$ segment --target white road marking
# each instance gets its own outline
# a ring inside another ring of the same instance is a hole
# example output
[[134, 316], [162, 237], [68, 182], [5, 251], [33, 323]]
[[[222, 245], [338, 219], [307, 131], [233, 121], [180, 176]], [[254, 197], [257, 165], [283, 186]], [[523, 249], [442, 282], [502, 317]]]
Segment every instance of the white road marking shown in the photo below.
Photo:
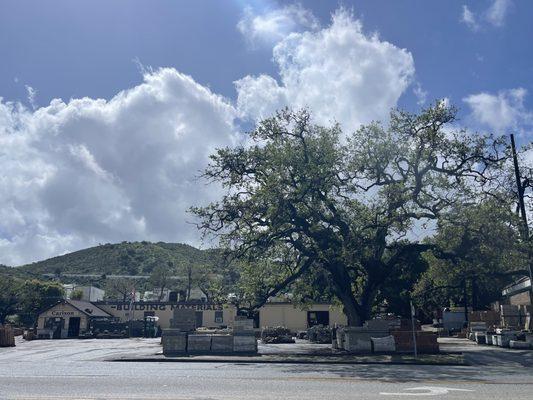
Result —
[[380, 395], [393, 396], [430, 396], [443, 395], [447, 394], [451, 391], [473, 392], [473, 390], [465, 389], [452, 388], [440, 387], [424, 386], [422, 387], [406, 388], [405, 391], [419, 391], [415, 393], [409, 393], [401, 392], [395, 393], [381, 392]]

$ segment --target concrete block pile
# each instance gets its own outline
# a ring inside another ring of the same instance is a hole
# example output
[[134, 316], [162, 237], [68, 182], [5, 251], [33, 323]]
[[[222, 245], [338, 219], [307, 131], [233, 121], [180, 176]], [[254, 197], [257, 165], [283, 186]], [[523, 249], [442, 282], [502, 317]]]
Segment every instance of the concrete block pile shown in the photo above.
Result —
[[253, 327], [253, 320], [242, 317], [237, 316], [235, 319], [233, 329], [233, 351], [237, 353], [257, 353], [257, 340], [255, 336], [255, 331]]
[[[332, 347], [354, 353], [362, 353], [381, 352], [385, 353], [398, 352], [412, 352], [414, 348], [412, 329], [410, 320], [370, 320], [365, 323], [363, 327], [343, 327], [337, 329], [333, 342]], [[437, 335], [433, 333], [416, 330], [417, 348], [420, 353], [437, 353], [439, 349], [437, 341]]]
[[[415, 331], [416, 337], [417, 351], [420, 353], [439, 353], [439, 346], [437, 340], [438, 336], [436, 333], [421, 331]], [[393, 331], [391, 333], [394, 338], [397, 352], [413, 352], [414, 346], [413, 335], [412, 331]]]
[[257, 342], [253, 325], [253, 320], [237, 317], [233, 329], [233, 334], [221, 334], [201, 333], [201, 331], [196, 331], [196, 322], [194, 310], [180, 309], [175, 309], [171, 321], [171, 328], [163, 330], [161, 341], [163, 348], [163, 354], [166, 356], [173, 356], [187, 354], [206, 354], [217, 353], [221, 354], [236, 353], [257, 353]]

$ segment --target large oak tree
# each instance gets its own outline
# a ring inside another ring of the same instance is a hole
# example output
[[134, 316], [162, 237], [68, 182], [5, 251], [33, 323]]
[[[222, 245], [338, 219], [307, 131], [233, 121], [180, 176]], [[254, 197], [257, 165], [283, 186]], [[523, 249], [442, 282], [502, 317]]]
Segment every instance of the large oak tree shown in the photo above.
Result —
[[325, 127], [314, 124], [308, 111], [284, 110], [258, 124], [245, 146], [217, 150], [204, 174], [209, 180], [220, 183], [227, 191], [220, 200], [205, 207], [192, 208], [200, 219], [199, 227], [206, 233], [218, 236], [224, 246], [232, 250], [234, 256], [249, 263], [259, 262], [257, 268], [267, 267], [268, 271], [248, 269], [248, 274], [255, 274], [263, 288], [263, 298], [274, 295], [295, 282], [314, 276], [326, 277], [329, 288], [342, 304], [350, 325], [361, 325], [370, 315], [373, 304], [382, 285], [395, 285], [388, 278], [414, 254], [427, 250], [432, 245], [412, 239], [425, 223], [436, 220], [449, 208], [478, 201], [507, 157], [507, 146], [505, 140], [453, 130], [456, 111], [440, 102], [417, 115], [396, 111], [392, 112], [388, 126], [377, 123], [364, 126], [352, 134], [343, 134], [339, 125]]

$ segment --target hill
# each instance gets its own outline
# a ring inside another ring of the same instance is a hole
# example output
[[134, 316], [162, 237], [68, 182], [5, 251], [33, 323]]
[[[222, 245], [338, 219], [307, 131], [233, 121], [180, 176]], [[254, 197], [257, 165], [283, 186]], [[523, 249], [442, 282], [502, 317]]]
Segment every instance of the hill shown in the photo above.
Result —
[[189, 245], [176, 243], [166, 243], [162, 242], [154, 243], [142, 241], [144, 242], [125, 242], [114, 244], [105, 244], [77, 251], [45, 260], [9, 269], [12, 274], [21, 277], [41, 277], [47, 274], [60, 276], [64, 274], [125, 275], [149, 275], [157, 265], [166, 265], [174, 273], [178, 273], [185, 266], [190, 266], [194, 269], [215, 264], [218, 253], [217, 249], [201, 250]]

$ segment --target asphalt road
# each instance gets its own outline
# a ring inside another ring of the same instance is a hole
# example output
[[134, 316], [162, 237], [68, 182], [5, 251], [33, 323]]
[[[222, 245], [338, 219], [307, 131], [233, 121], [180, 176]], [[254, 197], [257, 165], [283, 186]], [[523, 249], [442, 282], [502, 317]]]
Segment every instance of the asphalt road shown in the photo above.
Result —
[[455, 367], [444, 366], [370, 365], [321, 365], [190, 363], [125, 363], [103, 361], [107, 359], [133, 353], [149, 355], [160, 350], [157, 340], [73, 340], [25, 342], [14, 348], [0, 349], [0, 399], [155, 399], [322, 399], [399, 399], [408, 397], [454, 399], [533, 399], [533, 367], [529, 362], [531, 353], [496, 350], [488, 347], [482, 348], [464, 344], [471, 360], [480, 365]]

